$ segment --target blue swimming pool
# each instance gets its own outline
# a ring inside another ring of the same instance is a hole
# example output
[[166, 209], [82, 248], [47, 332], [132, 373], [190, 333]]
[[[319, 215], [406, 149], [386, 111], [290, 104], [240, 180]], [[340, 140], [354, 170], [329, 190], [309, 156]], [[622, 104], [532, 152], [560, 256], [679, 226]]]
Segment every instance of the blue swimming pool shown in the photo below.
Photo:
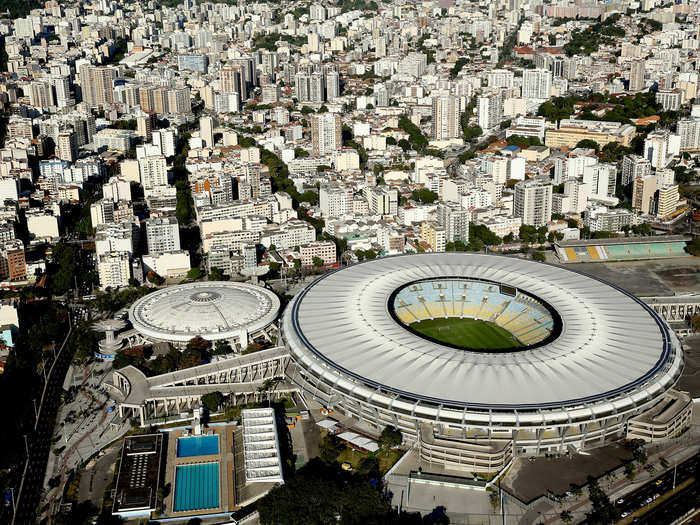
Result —
[[219, 440], [218, 435], [206, 435], [204, 436], [200, 436], [184, 437], [178, 438], [177, 445], [177, 457], [188, 457], [206, 455], [219, 454]]
[[219, 506], [219, 462], [177, 466], [175, 477], [174, 512], [180, 512], [215, 508]]

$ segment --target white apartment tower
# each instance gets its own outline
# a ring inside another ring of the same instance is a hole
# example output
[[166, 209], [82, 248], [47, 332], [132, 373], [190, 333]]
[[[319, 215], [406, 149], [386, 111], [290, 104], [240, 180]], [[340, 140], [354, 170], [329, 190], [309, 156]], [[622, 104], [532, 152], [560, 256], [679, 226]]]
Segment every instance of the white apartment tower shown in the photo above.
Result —
[[636, 60], [630, 63], [629, 84], [629, 91], [640, 91], [644, 89], [645, 85], [644, 79], [645, 71], [645, 60]]
[[434, 139], [439, 140], [443, 140], [457, 138], [460, 136], [460, 125], [459, 102], [456, 96], [439, 96], [432, 99], [432, 134]]
[[203, 141], [205, 146], [211, 148], [215, 146], [214, 139], [214, 121], [212, 117], [200, 117], [200, 136]]
[[552, 73], [546, 69], [536, 69], [532, 70], [526, 70], [523, 72], [522, 91], [522, 98], [527, 99], [538, 99], [543, 100], [549, 98], [551, 93]]
[[552, 195], [552, 187], [551, 183], [533, 179], [522, 181], [515, 185], [514, 206], [514, 216], [522, 218], [522, 224], [529, 225], [538, 227], [543, 226], [551, 219]]
[[446, 202], [438, 204], [436, 212], [438, 224], [445, 229], [446, 242], [451, 242], [460, 241], [466, 244], [469, 240], [469, 225], [471, 217], [470, 211], [453, 202]]
[[500, 122], [503, 115], [502, 98], [500, 93], [493, 93], [491, 94], [483, 95], [478, 98], [478, 125], [485, 131], [496, 127]]
[[337, 184], [325, 185], [321, 186], [319, 194], [319, 206], [324, 217], [341, 217], [347, 214], [351, 205], [351, 198], [346, 190]]
[[165, 253], [180, 251], [181, 247], [179, 233], [179, 226], [176, 218], [172, 217], [162, 217], [145, 220], [148, 251], [149, 255], [159, 255]]
[[98, 264], [98, 271], [100, 287], [104, 289], [109, 288], [116, 288], [128, 286], [131, 275], [131, 265], [128, 251], [121, 251], [119, 252], [109, 252], [99, 257]]
[[339, 115], [331, 113], [326, 113], [318, 115], [313, 115], [311, 119], [312, 143], [312, 154], [315, 156], [321, 156], [329, 154], [339, 150], [342, 146], [342, 135], [341, 118]]
[[680, 151], [692, 151], [700, 149], [700, 119], [684, 119], [677, 122], [677, 133], [680, 137]]
[[159, 186], [166, 186], [168, 183], [168, 165], [165, 159], [162, 155], [153, 155], [146, 157], [139, 158], [139, 175], [141, 179], [141, 184], [144, 190], [149, 190]]
[[621, 185], [626, 186], [633, 182], [638, 177], [642, 177], [651, 174], [651, 164], [648, 159], [631, 153], [623, 158], [622, 166]]

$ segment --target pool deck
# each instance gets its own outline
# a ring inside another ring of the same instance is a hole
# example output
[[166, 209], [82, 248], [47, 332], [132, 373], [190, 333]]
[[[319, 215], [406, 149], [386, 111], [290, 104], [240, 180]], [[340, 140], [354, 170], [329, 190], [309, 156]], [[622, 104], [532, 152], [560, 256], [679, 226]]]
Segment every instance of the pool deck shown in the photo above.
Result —
[[[164, 487], [169, 485], [170, 489], [164, 501], [166, 511], [162, 517], [184, 517], [230, 511], [234, 509], [234, 485], [233, 481], [234, 459], [233, 449], [234, 443], [233, 432], [236, 427], [232, 425], [204, 428], [204, 434], [217, 434], [219, 438], [219, 454], [182, 457], [177, 456], [177, 439], [184, 436], [184, 430], [177, 430], [168, 432], [168, 438]], [[175, 474], [177, 466], [210, 462], [219, 462], [219, 506], [213, 508], [174, 512], [175, 480]]]

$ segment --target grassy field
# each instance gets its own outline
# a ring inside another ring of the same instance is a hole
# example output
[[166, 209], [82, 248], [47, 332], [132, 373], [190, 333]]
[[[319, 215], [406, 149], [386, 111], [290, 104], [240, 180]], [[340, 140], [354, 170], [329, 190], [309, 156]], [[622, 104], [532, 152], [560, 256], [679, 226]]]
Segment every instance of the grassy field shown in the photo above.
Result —
[[490, 350], [515, 348], [521, 345], [508, 331], [491, 322], [473, 319], [447, 318], [438, 318], [438, 319], [418, 321], [409, 326], [417, 332], [438, 341], [448, 343], [466, 349]]
[[[372, 454], [371, 455], [378, 459], [380, 472], [384, 474], [398, 461], [405, 452], [405, 451], [398, 449], [392, 449], [387, 451], [379, 451]], [[346, 447], [340, 454], [337, 459], [338, 463], [350, 463], [353, 469], [357, 469], [362, 459], [369, 456], [370, 454], [356, 450], [350, 447]]]

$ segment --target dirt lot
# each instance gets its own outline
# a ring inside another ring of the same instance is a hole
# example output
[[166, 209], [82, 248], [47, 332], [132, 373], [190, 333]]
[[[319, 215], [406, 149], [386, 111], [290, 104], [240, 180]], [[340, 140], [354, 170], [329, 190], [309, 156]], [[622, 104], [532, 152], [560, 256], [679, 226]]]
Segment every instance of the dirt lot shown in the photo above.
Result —
[[607, 263], [595, 263], [573, 264], [567, 266], [574, 270], [585, 272], [613, 283], [638, 296], [659, 296], [689, 293], [700, 293], [700, 258], [686, 257], [681, 258], [646, 261], [638, 261]]

